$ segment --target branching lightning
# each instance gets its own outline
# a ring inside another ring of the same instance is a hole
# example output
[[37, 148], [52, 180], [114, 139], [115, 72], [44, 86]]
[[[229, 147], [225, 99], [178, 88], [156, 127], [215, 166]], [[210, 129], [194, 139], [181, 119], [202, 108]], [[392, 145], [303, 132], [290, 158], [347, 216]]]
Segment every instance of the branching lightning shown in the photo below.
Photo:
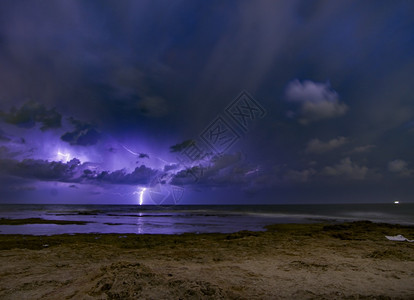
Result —
[[[126, 151], [135, 156], [138, 156], [139, 157], [143, 155], [143, 153], [137, 153], [131, 150], [125, 146], [121, 144], [120, 144]], [[157, 156], [156, 156], [152, 153], [147, 153], [149, 154], [156, 159], [157, 159], [162, 162], [166, 164], [172, 164], [172, 163], [165, 160]]]
[[58, 150], [57, 155], [58, 157], [62, 157], [64, 158], [64, 162], [68, 162], [70, 159], [70, 154], [68, 153], [63, 153], [59, 151]]
[[260, 169], [261, 168], [257, 167], [256, 168], [245, 173], [246, 176], [249, 175], [256, 173], [260, 171]]

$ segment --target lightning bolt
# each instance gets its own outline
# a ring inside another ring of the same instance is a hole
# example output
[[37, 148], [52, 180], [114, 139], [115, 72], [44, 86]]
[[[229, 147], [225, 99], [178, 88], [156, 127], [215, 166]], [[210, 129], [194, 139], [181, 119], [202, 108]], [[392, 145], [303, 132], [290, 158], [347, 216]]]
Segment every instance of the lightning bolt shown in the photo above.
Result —
[[[140, 156], [140, 153], [137, 153], [131, 150], [125, 146], [121, 144], [120, 144], [123, 148], [131, 154], [135, 156]], [[161, 158], [156, 156], [151, 153], [148, 152], [149, 155], [150, 153], [151, 157], [153, 157], [161, 161], [166, 164], [173, 164], [170, 162], [168, 162]]]
[[122, 147], [127, 151], [133, 155], [138, 156], [139, 156], [139, 154], [135, 152], [134, 152], [123, 145], [121, 144]]
[[140, 186], [139, 191], [134, 192], [133, 194], [138, 194], [139, 196], [139, 205], [142, 205], [143, 203], [144, 198], [143, 200], [143, 198], [144, 194], [147, 189], [146, 187], [141, 187]]

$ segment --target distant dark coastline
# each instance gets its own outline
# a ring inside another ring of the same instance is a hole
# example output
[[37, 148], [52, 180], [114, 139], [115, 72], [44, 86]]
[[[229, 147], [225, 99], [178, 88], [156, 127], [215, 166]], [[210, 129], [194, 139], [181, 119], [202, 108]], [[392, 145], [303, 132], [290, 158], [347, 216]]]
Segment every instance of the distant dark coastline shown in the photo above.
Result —
[[84, 225], [91, 222], [81, 221], [75, 221], [55, 220], [50, 220], [39, 218], [34, 218], [18, 219], [14, 219], [0, 218], [0, 225], [16, 225], [37, 224], [46, 224], [67, 225]]

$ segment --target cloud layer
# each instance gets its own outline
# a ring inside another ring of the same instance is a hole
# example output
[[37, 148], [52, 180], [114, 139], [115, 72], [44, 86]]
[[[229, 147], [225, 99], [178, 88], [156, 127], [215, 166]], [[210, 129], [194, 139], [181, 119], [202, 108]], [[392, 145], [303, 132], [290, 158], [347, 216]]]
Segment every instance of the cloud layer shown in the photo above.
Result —
[[87, 146], [95, 145], [99, 140], [101, 136], [99, 132], [95, 127], [95, 126], [89, 123], [84, 123], [80, 121], [70, 117], [70, 122], [74, 125], [75, 129], [73, 131], [65, 133], [61, 136], [61, 140], [67, 142], [72, 145]]
[[326, 152], [331, 151], [342, 146], [342, 145], [346, 144], [347, 140], [345, 137], [339, 137], [333, 139], [326, 142], [324, 142], [318, 139], [313, 139], [307, 144], [306, 151], [310, 153], [314, 153], [319, 154]]
[[[214, 197], [239, 200], [223, 190], [242, 191], [251, 202], [266, 199], [277, 203], [289, 195], [303, 201], [318, 201], [318, 196], [336, 199], [335, 195], [345, 195], [348, 191], [359, 192], [361, 201], [380, 190], [386, 193], [406, 193], [405, 199], [413, 199], [414, 127], [414, 76], [414, 42], [414, 3], [407, 1], [382, 1], [380, 6], [372, 1], [343, 0], [333, 1], [200, 1], [184, 0], [167, 4], [155, 1], [74, 1], [29, 2], [7, 1], [0, 2], [0, 180], [0, 190], [21, 189], [29, 192], [34, 187], [77, 186], [69, 189], [112, 194], [151, 185], [155, 179], [201, 191], [190, 202], [214, 191]], [[229, 128], [214, 128], [235, 131], [239, 137], [230, 150], [219, 157], [209, 152], [184, 167], [176, 158], [219, 116], [228, 121]], [[248, 120], [249, 128], [241, 128], [226, 114], [226, 108], [242, 90], [248, 91], [267, 113], [263, 119]]]
[[365, 166], [361, 166], [354, 162], [348, 157], [346, 157], [336, 164], [332, 166], [328, 166], [323, 169], [323, 174], [336, 177], [339, 176], [349, 179], [358, 180], [362, 180], [366, 178], [369, 169]]
[[33, 101], [29, 101], [24, 103], [19, 109], [13, 107], [8, 113], [0, 111], [0, 117], [7, 123], [26, 128], [32, 128], [37, 124], [35, 123], [40, 123], [41, 125], [40, 129], [43, 131], [48, 129], [59, 128], [61, 127], [61, 122], [62, 116], [54, 109], [48, 109], [42, 104]]
[[301, 82], [298, 80], [294, 80], [287, 85], [285, 93], [286, 95], [286, 99], [290, 102], [298, 104], [299, 108], [299, 120], [302, 124], [306, 124], [324, 119], [328, 119], [344, 115], [348, 110], [348, 106], [339, 100], [338, 94], [330, 88], [329, 84], [318, 83], [308, 80]]

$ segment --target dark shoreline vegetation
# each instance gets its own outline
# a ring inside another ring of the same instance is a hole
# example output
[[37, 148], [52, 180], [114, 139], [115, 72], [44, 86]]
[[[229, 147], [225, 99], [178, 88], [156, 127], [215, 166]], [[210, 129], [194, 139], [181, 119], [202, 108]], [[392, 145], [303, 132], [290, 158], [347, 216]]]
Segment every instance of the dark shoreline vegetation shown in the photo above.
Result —
[[30, 218], [18, 219], [0, 218], [0, 225], [17, 225], [38, 224], [46, 224], [67, 225], [85, 225], [92, 222], [84, 221], [79, 221], [59, 220], [51, 220], [39, 218]]
[[[375, 223], [368, 221], [356, 221], [336, 224], [328, 223], [298, 224], [277, 224], [266, 226], [266, 231], [241, 231], [234, 233], [204, 233], [200, 234], [192, 233], [187, 233], [176, 235], [152, 234], [101, 234], [97, 233], [79, 234], [67, 234], [44, 236], [23, 235], [15, 234], [0, 234], [0, 250], [19, 249], [29, 249], [36, 250], [65, 245], [85, 246], [92, 245], [108, 245], [128, 249], [139, 249], [144, 248], [153, 249], [170, 245], [171, 248], [191, 246], [208, 243], [227, 244], [231, 242], [236, 242], [238, 246], [247, 246], [254, 250], [268, 247], [277, 242], [290, 241], [305, 241], [311, 239], [329, 239], [333, 241], [374, 242], [386, 243], [392, 248], [394, 244], [412, 249], [413, 244], [406, 242], [395, 242], [386, 240], [384, 235], [394, 235], [401, 234], [410, 239], [414, 239], [414, 226], [382, 223]], [[379, 256], [389, 255], [396, 258], [414, 260], [414, 256], [402, 253], [400, 248], [397, 252], [389, 251], [373, 254]]]

